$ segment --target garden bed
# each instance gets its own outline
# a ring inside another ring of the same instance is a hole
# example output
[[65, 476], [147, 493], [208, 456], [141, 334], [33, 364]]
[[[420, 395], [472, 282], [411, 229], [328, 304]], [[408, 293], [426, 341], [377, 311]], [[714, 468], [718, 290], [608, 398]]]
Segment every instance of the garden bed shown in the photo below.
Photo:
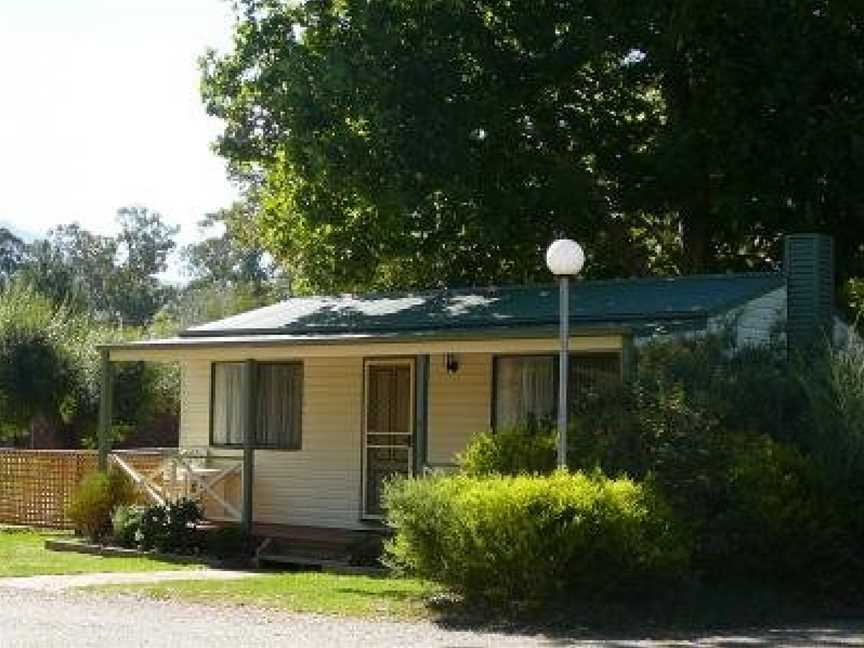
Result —
[[69, 552], [106, 557], [145, 558], [157, 560], [164, 562], [180, 564], [200, 564], [215, 567], [223, 567], [227, 561], [200, 556], [192, 556], [141, 550], [87, 542], [82, 539], [60, 539], [50, 538], [45, 540], [44, 544], [45, 550], [61, 552]]

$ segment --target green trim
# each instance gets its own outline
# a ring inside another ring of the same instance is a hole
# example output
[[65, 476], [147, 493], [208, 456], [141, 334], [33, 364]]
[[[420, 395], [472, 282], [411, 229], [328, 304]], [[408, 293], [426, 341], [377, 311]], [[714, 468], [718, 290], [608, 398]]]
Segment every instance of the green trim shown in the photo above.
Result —
[[243, 451], [242, 496], [241, 525], [246, 533], [251, 533], [253, 522], [254, 467], [255, 439], [257, 428], [257, 366], [255, 360], [248, 359], [243, 364], [242, 378], [243, 434], [244, 438]]
[[415, 362], [415, 400], [414, 407], [415, 415], [414, 438], [415, 464], [415, 474], [423, 474], [428, 460], [428, 420], [430, 355], [416, 355]]
[[114, 368], [108, 351], [103, 350], [100, 353], [101, 361], [100, 402], [98, 429], [98, 466], [100, 471], [107, 471], [108, 465], [108, 457], [111, 446], [111, 431], [113, 415], [113, 396]]

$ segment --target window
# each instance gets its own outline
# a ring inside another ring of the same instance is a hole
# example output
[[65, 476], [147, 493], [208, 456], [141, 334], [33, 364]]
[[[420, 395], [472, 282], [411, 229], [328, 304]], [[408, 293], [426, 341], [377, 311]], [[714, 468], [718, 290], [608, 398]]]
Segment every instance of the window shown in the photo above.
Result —
[[[520, 355], [495, 358], [494, 411], [494, 427], [508, 427], [532, 419], [542, 422], [553, 421], [557, 415], [558, 385], [558, 355]], [[620, 357], [617, 353], [571, 354], [568, 366], [568, 403], [571, 411], [576, 410], [583, 398], [605, 382], [620, 380]]]
[[211, 412], [212, 420], [212, 445], [243, 445], [243, 421], [242, 400], [243, 396], [242, 381], [242, 363], [221, 363], [213, 365], [213, 382]]
[[[262, 363], [256, 365], [256, 419], [255, 446], [261, 448], [300, 449], [301, 445], [303, 372], [301, 363]], [[242, 379], [243, 363], [213, 363], [212, 426], [211, 441], [212, 445], [243, 446], [243, 390]]]

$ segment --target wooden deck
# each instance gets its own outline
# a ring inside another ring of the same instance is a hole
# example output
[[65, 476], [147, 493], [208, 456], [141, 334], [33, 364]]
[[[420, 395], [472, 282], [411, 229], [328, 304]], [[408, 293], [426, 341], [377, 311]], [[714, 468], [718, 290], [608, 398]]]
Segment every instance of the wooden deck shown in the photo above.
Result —
[[252, 526], [252, 536], [259, 538], [270, 538], [280, 540], [286, 540], [320, 542], [331, 542], [335, 543], [355, 541], [358, 536], [366, 536], [371, 534], [386, 535], [390, 532], [384, 525], [370, 525], [368, 529], [361, 530], [276, 524], [254, 522]]
[[[258, 545], [257, 558], [260, 564], [275, 563], [302, 568], [325, 568], [340, 565], [346, 567], [350, 565], [376, 565], [384, 542], [390, 531], [382, 525], [372, 525], [367, 529], [360, 530], [261, 523], [253, 523], [252, 534]], [[231, 526], [226, 522], [211, 522], [215, 526]]]

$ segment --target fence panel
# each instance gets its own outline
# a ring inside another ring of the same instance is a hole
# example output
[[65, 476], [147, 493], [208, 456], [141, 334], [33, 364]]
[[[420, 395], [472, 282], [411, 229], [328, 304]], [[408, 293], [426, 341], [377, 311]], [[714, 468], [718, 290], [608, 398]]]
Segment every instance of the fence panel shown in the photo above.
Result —
[[[71, 528], [72, 524], [65, 512], [72, 494], [85, 475], [96, 470], [98, 466], [98, 456], [95, 450], [34, 450], [0, 449], [0, 524], [22, 525], [62, 529]], [[152, 469], [155, 461], [152, 457], [132, 457], [131, 462], [142, 470]]]

